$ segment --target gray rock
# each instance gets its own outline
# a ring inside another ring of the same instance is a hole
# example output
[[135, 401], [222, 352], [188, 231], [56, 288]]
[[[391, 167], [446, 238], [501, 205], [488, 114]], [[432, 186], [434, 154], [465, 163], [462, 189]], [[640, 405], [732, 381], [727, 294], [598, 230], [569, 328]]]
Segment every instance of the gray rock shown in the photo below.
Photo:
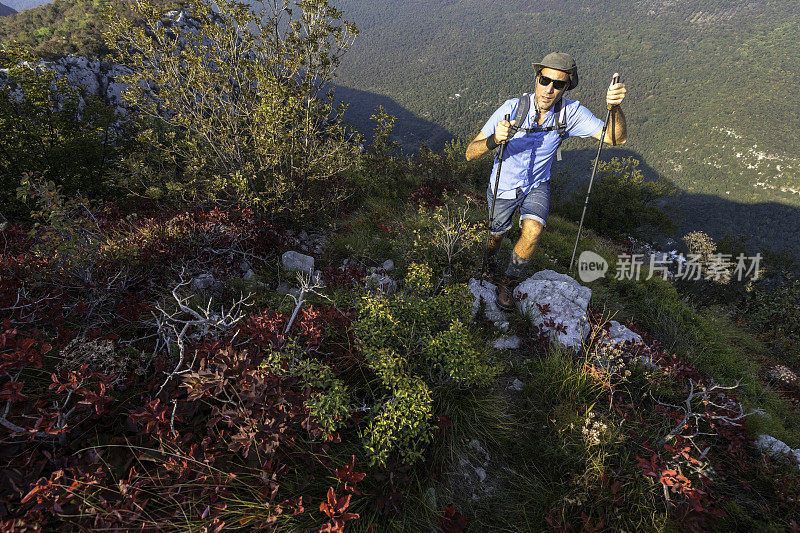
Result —
[[255, 275], [254, 271], [252, 269], [248, 269], [247, 271], [242, 277], [243, 280], [248, 281], [252, 279]]
[[210, 288], [214, 285], [215, 281], [213, 274], [209, 273], [204, 273], [196, 277], [192, 280], [191, 285], [192, 289], [196, 291], [199, 290], [206, 290]]
[[516, 378], [515, 378], [513, 382], [506, 388], [510, 390], [521, 391], [523, 390], [524, 384], [523, 382]]
[[383, 270], [386, 272], [391, 272], [395, 267], [393, 260], [389, 259], [387, 259], [382, 265]]
[[486, 318], [494, 323], [495, 327], [501, 330], [507, 330], [509, 326], [506, 316], [497, 305], [496, 300], [496, 286], [488, 281], [482, 281], [472, 278], [469, 282], [469, 289], [474, 298], [472, 308], [473, 318], [480, 307], [481, 301], [485, 303], [485, 312]]
[[[544, 270], [537, 273], [521, 283], [515, 288], [514, 293], [518, 309], [529, 318], [532, 324], [537, 326], [550, 336], [551, 340], [559, 342], [563, 346], [577, 350], [581, 349], [583, 341], [590, 331], [587, 310], [592, 291], [569, 276], [550, 270]], [[566, 331], [547, 325], [552, 320], [556, 325], [561, 324]], [[543, 313], [538, 306], [548, 306], [549, 312]]]
[[388, 276], [374, 272], [363, 279], [365, 287], [369, 290], [374, 290], [389, 294], [396, 292], [397, 288], [397, 282]]
[[425, 495], [426, 505], [431, 509], [438, 509], [436, 496], [436, 492], [434, 487], [430, 487], [426, 490]]
[[786, 456], [794, 460], [800, 468], [800, 449], [792, 449], [785, 443], [769, 435], [761, 434], [755, 439], [755, 446], [764, 453], [768, 454], [774, 457], [781, 456]]
[[517, 336], [500, 336], [493, 344], [494, 349], [518, 349], [521, 344], [521, 339]]
[[242, 261], [239, 266], [239, 267], [242, 272], [246, 272], [250, 270], [251, 270], [251, 265], [246, 261]]
[[284, 270], [291, 271], [297, 271], [309, 273], [314, 271], [314, 258], [294, 251], [287, 251], [282, 256], [282, 263]]
[[285, 282], [282, 282], [277, 286], [276, 291], [279, 294], [288, 294], [290, 290], [290, 288], [289, 284]]

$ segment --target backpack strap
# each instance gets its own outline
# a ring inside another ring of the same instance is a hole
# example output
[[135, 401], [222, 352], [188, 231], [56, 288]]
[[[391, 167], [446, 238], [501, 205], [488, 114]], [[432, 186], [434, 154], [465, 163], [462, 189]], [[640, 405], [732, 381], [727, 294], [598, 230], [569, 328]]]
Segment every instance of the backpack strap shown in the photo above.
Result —
[[558, 161], [562, 161], [561, 148], [561, 143], [565, 137], [567, 128], [566, 119], [566, 105], [564, 105], [562, 96], [556, 104], [556, 108], [554, 111], [557, 116], [557, 123], [556, 127], [559, 137], [559, 143], [556, 150], [556, 156]]
[[[521, 125], [527, 117], [530, 109], [531, 98], [529, 93], [523, 93], [518, 99], [517, 109], [514, 115], [513, 120], [515, 121], [515, 125], [511, 126], [510, 130], [512, 138], [518, 131], [522, 130]], [[527, 133], [531, 132], [527, 129], [524, 129]]]

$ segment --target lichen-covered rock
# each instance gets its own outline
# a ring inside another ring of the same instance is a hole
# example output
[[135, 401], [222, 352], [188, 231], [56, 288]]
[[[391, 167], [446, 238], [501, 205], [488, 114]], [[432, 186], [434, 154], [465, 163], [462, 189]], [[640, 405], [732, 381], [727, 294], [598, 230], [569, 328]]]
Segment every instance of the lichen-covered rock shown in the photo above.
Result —
[[282, 264], [285, 271], [298, 271], [308, 273], [314, 272], [314, 258], [295, 251], [287, 251], [282, 256]]
[[482, 303], [484, 304], [486, 318], [494, 323], [495, 327], [504, 330], [508, 328], [509, 324], [504, 313], [500, 309], [497, 305], [496, 300], [496, 285], [486, 281], [482, 281], [472, 278], [469, 282], [469, 289], [474, 297], [472, 308], [473, 317], [476, 315]]
[[592, 291], [569, 276], [550, 270], [544, 270], [537, 273], [519, 284], [513, 292], [519, 310], [531, 319], [531, 323], [550, 336], [551, 340], [557, 341], [564, 346], [577, 350], [581, 348], [582, 344], [590, 329], [587, 312], [588, 305]]

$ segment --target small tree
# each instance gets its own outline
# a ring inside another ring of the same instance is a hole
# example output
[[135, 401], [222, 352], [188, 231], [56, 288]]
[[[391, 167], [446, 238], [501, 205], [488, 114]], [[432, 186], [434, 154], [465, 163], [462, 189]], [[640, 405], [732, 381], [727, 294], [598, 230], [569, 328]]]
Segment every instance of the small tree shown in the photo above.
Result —
[[[662, 177], [652, 181], [644, 179], [642, 171], [638, 168], [640, 161], [632, 157], [622, 158], [613, 157], [609, 162], [599, 161], [597, 179], [592, 190], [590, 204], [586, 214], [586, 225], [609, 237], [618, 237], [629, 234], [639, 237], [650, 237], [660, 234], [668, 234], [674, 230], [674, 224], [661, 202], [676, 195], [678, 191]], [[585, 196], [585, 190], [575, 192], [573, 203], [582, 208]]]
[[[122, 98], [135, 109], [143, 124], [140, 139], [178, 170], [172, 176], [161, 175], [160, 182], [144, 183], [154, 195], [171, 191], [192, 198], [202, 197], [240, 201], [276, 214], [288, 208], [301, 215], [333, 201], [342, 191], [335, 186], [342, 172], [357, 160], [357, 146], [342, 123], [343, 106], [335, 109], [330, 84], [340, 60], [358, 31], [351, 23], [340, 22], [342, 14], [325, 0], [267, 0], [260, 3], [260, 11], [240, 2], [198, 0], [184, 11], [181, 23], [162, 24], [160, 11], [145, 0], [135, 3], [134, 10], [147, 22], [138, 26], [126, 19], [111, 18], [106, 38], [117, 62], [129, 67], [132, 72], [121, 80], [129, 85]], [[153, 174], [142, 173], [149, 180]]]
[[92, 198], [102, 194], [107, 173], [116, 162], [123, 147], [121, 140], [123, 129], [122, 123], [112, 110], [97, 98], [88, 96], [81, 97], [79, 88], [69, 84], [66, 78], [49, 69], [20, 45], [0, 47], [0, 68], [7, 69], [5, 75], [0, 75], [0, 205], [10, 207], [12, 212], [26, 212], [25, 205], [16, 201], [16, 191], [24, 174], [34, 173], [60, 187], [68, 196], [80, 192]]

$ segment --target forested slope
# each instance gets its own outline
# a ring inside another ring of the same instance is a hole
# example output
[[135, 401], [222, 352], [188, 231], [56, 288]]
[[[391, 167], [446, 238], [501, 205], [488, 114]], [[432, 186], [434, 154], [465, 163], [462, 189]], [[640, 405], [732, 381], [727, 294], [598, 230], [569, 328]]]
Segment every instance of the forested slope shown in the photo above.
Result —
[[[551, 50], [569, 51], [578, 61], [582, 84], [571, 94], [599, 114], [602, 110], [602, 95], [614, 71], [620, 71], [630, 91], [625, 106], [631, 132], [625, 148], [636, 153], [653, 171], [674, 181], [686, 194], [681, 199], [687, 227], [701, 227], [720, 237], [726, 233], [752, 234], [754, 244], [800, 249], [798, 218], [762, 220], [755, 212], [772, 211], [770, 204], [800, 207], [800, 160], [796, 157], [800, 115], [793, 91], [800, 77], [800, 67], [791, 59], [800, 56], [800, 16], [796, 2], [778, 1], [732, 5], [725, 1], [670, 0], [654, 4], [622, 0], [591, 2], [583, 0], [534, 2], [518, 0], [497, 4], [468, 0], [437, 2], [430, 0], [341, 0], [338, 4], [362, 31], [340, 70], [339, 84], [394, 98], [400, 106], [457, 136], [471, 136], [502, 100], [531, 89], [532, 63]], [[589, 144], [574, 142], [567, 147], [588, 148]], [[751, 204], [767, 204], [767, 209], [749, 209]], [[574, 170], [586, 173], [582, 162]], [[371, 104], [366, 98], [353, 106]], [[717, 196], [725, 202], [709, 201]]]

